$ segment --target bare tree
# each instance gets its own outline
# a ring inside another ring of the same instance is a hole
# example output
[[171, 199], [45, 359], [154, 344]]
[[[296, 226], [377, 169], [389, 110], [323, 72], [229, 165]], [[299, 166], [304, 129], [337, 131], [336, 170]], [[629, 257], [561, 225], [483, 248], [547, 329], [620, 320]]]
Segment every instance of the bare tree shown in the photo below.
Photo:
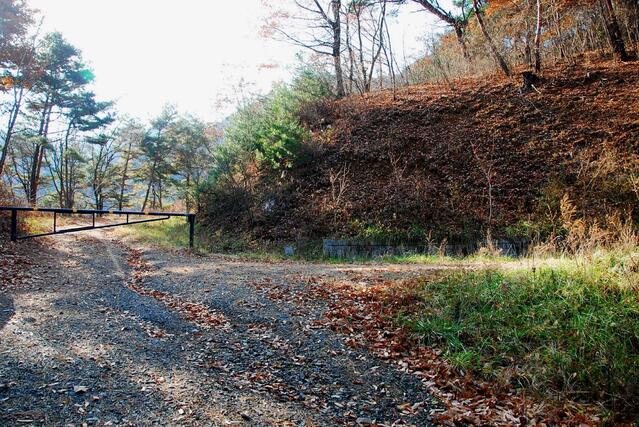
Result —
[[125, 194], [131, 174], [131, 163], [136, 156], [139, 155], [138, 151], [144, 139], [145, 129], [139, 124], [134, 121], [130, 121], [126, 123], [124, 128], [120, 130], [120, 145], [119, 149], [121, 157], [121, 163], [119, 169], [121, 173], [119, 184], [119, 189], [117, 199], [119, 210], [123, 210], [124, 206], [127, 201]]
[[[464, 58], [468, 60], [470, 58], [464, 38], [465, 31], [468, 24], [468, 10], [466, 10], [466, 2], [462, 1], [460, 4], [460, 12], [459, 16], [440, 5], [438, 0], [411, 0], [420, 5], [429, 12], [448, 25], [453, 28], [459, 45], [462, 51]], [[400, 3], [405, 3], [406, 0], [401, 0]]]
[[478, 145], [471, 141], [471, 150], [475, 163], [482, 174], [486, 184], [487, 197], [488, 201], [487, 223], [488, 227], [488, 235], [489, 237], [493, 223], [494, 205], [494, 192], [497, 175], [494, 158], [496, 147], [495, 141], [492, 141], [489, 148], [486, 152], [482, 153]]
[[8, 157], [12, 163], [12, 176], [17, 180], [21, 187], [23, 192], [28, 195], [30, 191], [30, 172], [32, 169], [31, 161], [32, 163], [34, 147], [40, 142], [36, 141], [39, 137], [28, 138], [20, 134], [16, 134], [15, 143], [10, 149], [11, 153]]
[[625, 22], [626, 32], [628, 36], [629, 41], [635, 44], [635, 51], [639, 46], [639, 0], [621, 0], [621, 4], [625, 10], [621, 13], [626, 16]]
[[619, 61], [626, 61], [630, 58], [626, 50], [625, 45], [617, 18], [613, 6], [612, 0], [601, 0], [602, 11], [605, 20], [607, 33], [615, 56]]
[[[356, 85], [360, 93], [370, 92], [375, 68], [390, 39], [386, 39], [386, 26], [387, 0], [354, 0], [349, 3], [345, 12], [346, 32], [346, 43], [349, 54], [349, 86]], [[354, 66], [357, 62], [359, 78], [355, 78]], [[350, 22], [353, 18], [355, 25], [351, 27]]]
[[484, 23], [481, 10], [478, 4], [478, 0], [472, 0], [475, 16], [481, 31], [497, 63], [508, 78], [511, 74], [510, 68], [507, 63], [503, 56], [502, 56], [487, 30]]
[[85, 162], [80, 148], [75, 139], [77, 132], [70, 123], [65, 131], [65, 135], [61, 139], [56, 147], [51, 144], [48, 150], [43, 150], [43, 156], [49, 171], [54, 189], [58, 196], [59, 206], [67, 208], [73, 208], [75, 204], [75, 196], [78, 190], [79, 182], [81, 175], [80, 164]]
[[109, 190], [115, 187], [114, 173], [115, 169], [114, 167], [117, 153], [113, 138], [105, 136], [95, 140], [89, 161], [90, 175], [90, 186], [93, 197], [95, 209], [102, 210], [105, 208], [105, 202], [108, 196]]
[[383, 49], [387, 67], [388, 71], [390, 77], [393, 90], [395, 96], [395, 91], [397, 84], [397, 75], [396, 70], [400, 70], [399, 66], [396, 59], [393, 48], [388, 25], [388, 20], [385, 20], [384, 26], [384, 30], [386, 35], [386, 43], [383, 44]]
[[534, 68], [536, 72], [541, 72], [541, 43], [542, 21], [542, 11], [541, 0], [536, 0], [536, 7], [537, 17], [536, 21], [535, 42], [534, 64]]
[[[342, 0], [330, 0], [326, 5], [317, 0], [295, 0], [297, 10], [303, 12], [298, 16], [293, 17], [283, 13], [276, 19], [270, 19], [267, 26], [276, 34], [280, 35], [287, 41], [310, 50], [317, 54], [330, 57], [333, 64], [336, 82], [336, 96], [341, 97], [346, 95], [342, 66], [342, 23], [341, 19], [342, 13]], [[303, 23], [302, 28], [295, 28], [295, 25], [285, 25], [290, 22]]]

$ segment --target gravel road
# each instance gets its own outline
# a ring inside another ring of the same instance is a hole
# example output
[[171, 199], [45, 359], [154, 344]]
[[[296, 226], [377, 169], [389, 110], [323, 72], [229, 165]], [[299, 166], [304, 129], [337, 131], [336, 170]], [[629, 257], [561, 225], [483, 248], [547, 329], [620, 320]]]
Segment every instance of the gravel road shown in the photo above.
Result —
[[[20, 261], [5, 265], [0, 283], [0, 425], [251, 425], [255, 426], [408, 425], [428, 426], [431, 401], [420, 381], [362, 350], [355, 350], [345, 344], [342, 337], [319, 325], [324, 307], [323, 301], [291, 300], [280, 295], [295, 295], [312, 281], [348, 280], [363, 284], [386, 278], [428, 274], [428, 267], [377, 265], [324, 265], [293, 262], [270, 263], [248, 262], [222, 256], [196, 256], [183, 251], [166, 251], [123, 243], [111, 232], [59, 236], [42, 241], [0, 245], [0, 259]], [[18, 265], [20, 271], [9, 274], [11, 265]]]

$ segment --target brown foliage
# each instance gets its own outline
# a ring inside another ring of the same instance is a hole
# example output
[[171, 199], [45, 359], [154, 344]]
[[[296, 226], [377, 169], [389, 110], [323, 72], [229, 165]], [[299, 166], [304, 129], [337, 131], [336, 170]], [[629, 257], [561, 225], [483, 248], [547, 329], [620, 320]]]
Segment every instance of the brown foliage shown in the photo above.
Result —
[[[416, 225], [427, 230], [441, 230], [451, 235], [482, 231], [492, 219], [494, 234], [526, 219], [549, 220], [560, 211], [560, 200], [566, 192], [576, 201], [581, 216], [603, 217], [612, 211], [627, 212], [637, 205], [637, 185], [639, 173], [639, 64], [617, 65], [606, 61], [577, 66], [562, 66], [547, 72], [544, 80], [528, 93], [522, 93], [517, 83], [504, 79], [481, 80], [468, 79], [451, 86], [421, 85], [338, 101], [322, 126], [314, 130], [317, 148], [311, 161], [304, 162], [281, 178], [257, 181], [254, 193], [275, 200], [271, 210], [259, 213], [257, 222], [240, 213], [247, 230], [254, 230], [258, 237], [285, 239], [307, 236], [322, 237], [331, 234], [352, 234], [358, 232], [356, 224], [372, 224], [389, 229], [406, 230]], [[229, 228], [234, 230], [239, 220], [235, 217]], [[251, 212], [261, 212], [255, 200]], [[490, 197], [486, 171], [490, 171]]]
[[[538, 70], [559, 62], [569, 62], [578, 63], [583, 55], [594, 54], [604, 57], [614, 56], [622, 60], [630, 60], [639, 45], [639, 5], [633, 0], [542, 0], [538, 3], [534, 0], [490, 0], [484, 18], [487, 33], [494, 41], [498, 52], [508, 64]], [[499, 69], [497, 63], [491, 59], [491, 51], [482, 36], [482, 31], [475, 19], [470, 19], [464, 37], [470, 60], [464, 60], [452, 33], [433, 41], [427, 56], [411, 66], [407, 71], [410, 82], [449, 82], [457, 78], [495, 73]]]

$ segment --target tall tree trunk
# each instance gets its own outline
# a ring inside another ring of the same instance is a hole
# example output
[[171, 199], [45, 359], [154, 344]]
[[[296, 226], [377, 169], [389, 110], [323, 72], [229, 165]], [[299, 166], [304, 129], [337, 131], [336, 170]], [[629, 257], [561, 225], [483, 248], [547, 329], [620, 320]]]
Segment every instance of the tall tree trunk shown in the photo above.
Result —
[[495, 60], [503, 72], [507, 77], [510, 77], [511, 73], [510, 69], [506, 61], [500, 53], [493, 41], [486, 28], [483, 20], [481, 12], [478, 5], [477, 0], [473, 0], [473, 6], [475, 14], [476, 19], [483, 35], [486, 41], [487, 42]]
[[22, 101], [24, 93], [24, 88], [22, 87], [16, 92], [14, 92], [14, 102], [12, 107], [10, 111], [6, 134], [5, 135], [5, 139], [1, 154], [0, 155], [0, 177], [2, 176], [6, 162], [7, 157], [15, 125], [20, 112]]
[[395, 98], [395, 91], [397, 83], [397, 77], [395, 72], [394, 55], [392, 41], [390, 37], [390, 33], [388, 27], [388, 21], [386, 20], [384, 25], [384, 29], [386, 36], [387, 43], [384, 46], [384, 52], [392, 85], [394, 96]]
[[559, 9], [555, 1], [552, 1], [553, 15], [553, 20], [557, 41], [554, 43], [557, 45], [559, 52], [559, 57], [563, 60], [566, 56], [564, 48], [564, 40]]
[[38, 141], [35, 150], [33, 157], [32, 166], [29, 183], [29, 191], [28, 200], [31, 205], [35, 207], [37, 200], [37, 195], [39, 176], [39, 171], [43, 152], [42, 141]]
[[128, 168], [130, 160], [132, 144], [132, 141], [129, 142], [126, 154], [121, 182], [120, 189], [119, 200], [118, 202], [119, 210], [123, 210], [124, 190], [125, 192], [127, 178]]
[[73, 127], [73, 120], [71, 120], [68, 125], [65, 134], [64, 141], [60, 143], [60, 156], [59, 167], [60, 191], [63, 196], [61, 199], [61, 207], [71, 208], [70, 199], [70, 168], [68, 154], [68, 150], [70, 133]]
[[[57, 170], [55, 173], [59, 181], [57, 185], [54, 178], [53, 182], [59, 197], [59, 208], [69, 207], [64, 203], [67, 198], [65, 189], [65, 185], [64, 176], [62, 170], [63, 170], [64, 148], [63, 143], [60, 143], [58, 161], [54, 152], [53, 157], [53, 161], [54, 165], [57, 160]], [[54, 171], [51, 169], [51, 175], [54, 176]], [[49, 164], [47, 159], [45, 158]]]
[[66, 203], [68, 208], [73, 208], [75, 201], [75, 189], [76, 185], [75, 164], [71, 163], [69, 166], [69, 171], [67, 175], [67, 185], [66, 183], [67, 188]]
[[103, 156], [103, 151], [104, 147], [102, 145], [99, 151], [98, 156], [93, 169], [93, 180], [92, 184], [94, 196], [95, 208], [96, 210], [100, 210], [100, 198], [102, 190], [102, 177], [100, 171], [101, 164]]
[[[371, 68], [369, 72], [368, 81], [368, 86], [370, 91], [371, 84], [374, 70], [376, 63], [378, 60], [384, 45], [383, 31], [386, 17], [386, 0], [382, 1], [382, 8], [380, 21], [380, 25], [378, 30], [379, 34], [379, 44], [376, 52], [374, 52], [371, 61]], [[383, 75], [381, 65], [380, 66], [379, 75], [380, 83], [380, 90], [382, 89], [383, 81]], [[373, 49], [375, 48], [374, 43], [373, 44]], [[373, 42], [375, 37], [373, 35]]]
[[612, 0], [602, 0], [603, 2], [604, 15], [608, 36], [613, 49], [613, 52], [616, 59], [620, 61], [627, 61], [629, 57], [626, 50], [625, 45], [617, 18], [613, 7]]
[[542, 19], [542, 11], [541, 0], [536, 0], [537, 18], [536, 22], [535, 43], [535, 59], [534, 68], [536, 72], [541, 72], [541, 41]]
[[336, 94], [338, 98], [343, 98], [346, 94], [344, 85], [342, 68], [341, 63], [341, 55], [334, 55], [333, 57], [336, 76]]
[[353, 93], [354, 69], [354, 55], [351, 37], [350, 36], [350, 14], [346, 14], [346, 19], [345, 23], [346, 29], [346, 46], [348, 53], [348, 93], [351, 94]]
[[37, 193], [40, 179], [40, 175], [46, 140], [48, 133], [51, 111], [53, 107], [48, 105], [48, 97], [44, 105], [42, 118], [41, 119], [39, 134], [41, 140], [37, 143], [33, 158], [32, 168], [30, 178], [28, 201], [31, 205], [35, 205], [37, 201]]
[[466, 61], [470, 60], [470, 58], [464, 38], [464, 30], [463, 26], [461, 22], [456, 21], [453, 26], [458, 43], [462, 51], [463, 56]]
[[[530, 19], [524, 19], [525, 24], [524, 47], [524, 59], [527, 64], [532, 68], [534, 67], [533, 54], [533, 48], [531, 44], [532, 35], [534, 32], [530, 23]], [[534, 9], [531, 0], [526, 0], [526, 3], [529, 10], [531, 17]]]
[[333, 18], [331, 24], [333, 28], [333, 39], [332, 54], [334, 63], [336, 79], [336, 95], [341, 98], [345, 96], [345, 91], [341, 59], [341, 0], [332, 0], [331, 5], [333, 14]]
[[98, 210], [103, 210], [103, 205], [102, 201], [101, 188], [97, 188], [95, 184], [94, 186], [94, 191], [93, 189], [94, 195], [95, 209]]
[[624, 5], [627, 12], [627, 16], [626, 20], [628, 29], [627, 30], [629, 39], [631, 42], [636, 44], [639, 43], [639, 0], [623, 0], [620, 2]]
[[533, 54], [532, 52], [533, 50], [530, 43], [530, 35], [527, 31], [524, 42], [524, 59], [525, 61], [531, 68], [534, 67]]
[[190, 186], [191, 178], [190, 173], [187, 173], [186, 178], [186, 183], [185, 202], [186, 211], [191, 213], [191, 207], [192, 209], [191, 203], [190, 190]]
[[142, 211], [145, 211], [148, 201], [152, 185], [153, 185], [153, 181], [154, 180], [150, 179], [148, 184], [145, 196], [142, 207]]
[[34, 151], [29, 179], [29, 191], [27, 197], [30, 205], [35, 206], [37, 199], [37, 195], [36, 174], [36, 165], [40, 157], [41, 149], [41, 141], [38, 141]]
[[65, 199], [66, 207], [71, 208], [71, 199], [70, 195], [71, 189], [71, 173], [69, 161], [68, 154], [68, 143], [70, 134], [72, 127], [72, 123], [70, 122], [66, 132], [64, 146], [65, 155], [62, 159], [64, 163], [64, 178], [66, 190], [65, 191]]
[[361, 92], [365, 93], [370, 91], [370, 85], [368, 81], [368, 74], [365, 63], [364, 58], [364, 51], [362, 35], [361, 22], [361, 5], [357, 5], [358, 9], [356, 14], [357, 20], [357, 29], [359, 48], [359, 59], [362, 77], [362, 81]]
[[152, 167], [146, 192], [142, 208], [143, 212], [145, 210], [147, 205], [151, 189], [154, 184], [155, 171], [156, 165], [156, 160], [154, 160]]

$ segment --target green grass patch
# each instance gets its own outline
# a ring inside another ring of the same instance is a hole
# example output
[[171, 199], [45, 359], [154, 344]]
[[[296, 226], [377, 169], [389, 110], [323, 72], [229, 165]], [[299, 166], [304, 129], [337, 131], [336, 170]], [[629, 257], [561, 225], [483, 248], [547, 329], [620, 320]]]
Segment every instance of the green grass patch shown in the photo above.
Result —
[[580, 400], [601, 401], [636, 408], [639, 403], [639, 324], [639, 291], [635, 288], [639, 253], [611, 254], [584, 262], [563, 262], [560, 267], [502, 271], [490, 270], [457, 274], [438, 281], [423, 283], [418, 291], [424, 307], [415, 315], [406, 316], [401, 319], [428, 343], [443, 348], [447, 359], [459, 368], [471, 370], [487, 378], [504, 380], [545, 393], [556, 391]]
[[517, 261], [517, 258], [503, 255], [497, 256], [478, 253], [464, 257], [458, 256], [452, 256], [429, 254], [412, 254], [392, 256], [384, 256], [373, 260], [399, 264], [462, 264], [485, 263], [505, 263]]
[[19, 225], [22, 229], [21, 233], [38, 234], [53, 231], [53, 223], [52, 216], [44, 215], [35, 215], [23, 214], [23, 218], [20, 218]]
[[155, 245], [165, 248], [188, 248], [189, 244], [189, 226], [185, 218], [179, 217], [173, 217], [167, 220], [121, 227], [116, 228], [117, 232], [124, 236], [132, 239], [137, 242]]

